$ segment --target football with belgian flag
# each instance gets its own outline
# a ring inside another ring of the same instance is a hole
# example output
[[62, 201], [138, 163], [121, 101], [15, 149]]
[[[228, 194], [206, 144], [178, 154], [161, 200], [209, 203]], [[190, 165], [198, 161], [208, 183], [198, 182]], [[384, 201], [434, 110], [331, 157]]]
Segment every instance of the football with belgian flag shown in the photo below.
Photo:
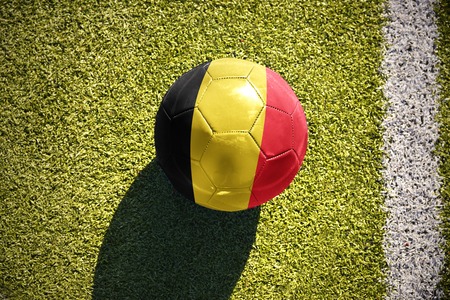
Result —
[[182, 75], [170, 88], [163, 99], [156, 117], [155, 134], [155, 145], [158, 162], [176, 189], [187, 198], [202, 206], [221, 211], [237, 211], [259, 206], [281, 193], [291, 182], [299, 170], [305, 156], [307, 145], [307, 122], [302, 106], [288, 83], [277, 73], [268, 68], [249, 61], [231, 58], [224, 58], [202, 64]]

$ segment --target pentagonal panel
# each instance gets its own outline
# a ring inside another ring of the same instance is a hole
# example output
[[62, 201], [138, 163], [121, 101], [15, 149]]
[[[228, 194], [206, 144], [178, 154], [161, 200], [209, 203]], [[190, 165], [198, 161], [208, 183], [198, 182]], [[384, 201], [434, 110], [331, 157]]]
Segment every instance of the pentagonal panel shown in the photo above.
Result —
[[293, 126], [291, 116], [284, 112], [270, 107], [266, 107], [265, 114], [265, 118], [264, 129], [262, 137], [262, 142], [261, 151], [269, 158], [280, 154], [292, 148], [293, 134]]
[[208, 72], [214, 80], [215, 79], [226, 77], [247, 77], [252, 69], [256, 64], [252, 62], [238, 59], [230, 58], [225, 58], [212, 61], [208, 69]]
[[297, 158], [296, 154], [292, 149], [280, 155], [270, 159], [268, 159], [264, 162], [262, 170], [256, 178], [252, 188], [252, 194], [250, 202], [250, 208], [266, 202], [278, 195], [289, 185], [297, 173], [300, 167], [300, 163]]
[[227, 134], [215, 134], [209, 144], [201, 159], [201, 164], [203, 168], [216, 187], [221, 188], [248, 188], [252, 185], [260, 150], [250, 135], [246, 133], [229, 133]]
[[263, 107], [263, 103], [259, 95], [248, 81], [244, 79], [221, 79], [212, 81], [201, 99], [198, 100], [198, 107], [212, 128], [214, 132], [233, 131], [249, 131]]

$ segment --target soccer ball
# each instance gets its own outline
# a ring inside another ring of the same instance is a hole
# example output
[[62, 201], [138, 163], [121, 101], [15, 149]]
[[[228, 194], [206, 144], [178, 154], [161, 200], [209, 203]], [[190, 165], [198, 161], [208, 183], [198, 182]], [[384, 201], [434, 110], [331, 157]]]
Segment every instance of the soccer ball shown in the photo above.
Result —
[[156, 117], [155, 134], [156, 157], [158, 162], [176, 189], [187, 198], [202, 206], [221, 211], [238, 211], [258, 206], [280, 194], [291, 182], [299, 170], [305, 156], [307, 145], [307, 125], [304, 112], [295, 94], [288, 84], [280, 75], [266, 67], [245, 60], [226, 58], [202, 64], [181, 76], [170, 88], [164, 97]]

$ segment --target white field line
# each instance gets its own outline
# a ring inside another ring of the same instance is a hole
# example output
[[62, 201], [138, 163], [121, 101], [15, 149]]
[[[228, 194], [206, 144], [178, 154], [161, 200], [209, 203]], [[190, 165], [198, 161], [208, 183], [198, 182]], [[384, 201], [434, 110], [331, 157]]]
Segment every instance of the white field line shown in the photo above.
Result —
[[435, 54], [435, 41], [438, 36], [434, 10], [435, 0], [389, 0], [386, 9], [388, 24], [383, 28], [387, 47], [382, 67], [382, 71], [386, 77], [384, 93], [389, 102], [384, 122], [384, 168], [383, 175], [386, 189], [385, 204], [388, 216], [385, 226], [384, 249], [388, 266], [387, 275], [388, 292], [387, 299], [440, 299], [443, 293], [436, 287], [440, 279], [439, 273], [443, 265], [444, 254], [441, 247], [443, 240], [440, 230], [439, 212], [442, 206], [439, 191], [442, 181], [438, 173], [438, 159], [433, 153], [438, 134], [438, 125], [434, 119], [438, 109], [438, 87], [436, 82], [438, 60]]

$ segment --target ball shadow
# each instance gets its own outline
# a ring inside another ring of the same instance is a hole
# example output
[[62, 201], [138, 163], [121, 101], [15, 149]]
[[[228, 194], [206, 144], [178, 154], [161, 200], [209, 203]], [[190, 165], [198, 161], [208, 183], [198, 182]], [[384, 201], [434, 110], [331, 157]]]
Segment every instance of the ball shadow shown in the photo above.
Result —
[[255, 237], [257, 224], [260, 212], [259, 208], [235, 213], [219, 212], [203, 208], [185, 199], [174, 191], [167, 178], [156, 162], [152, 161], [137, 177], [118, 206], [103, 241], [98, 258], [94, 276], [93, 299], [228, 299], [245, 266]]

